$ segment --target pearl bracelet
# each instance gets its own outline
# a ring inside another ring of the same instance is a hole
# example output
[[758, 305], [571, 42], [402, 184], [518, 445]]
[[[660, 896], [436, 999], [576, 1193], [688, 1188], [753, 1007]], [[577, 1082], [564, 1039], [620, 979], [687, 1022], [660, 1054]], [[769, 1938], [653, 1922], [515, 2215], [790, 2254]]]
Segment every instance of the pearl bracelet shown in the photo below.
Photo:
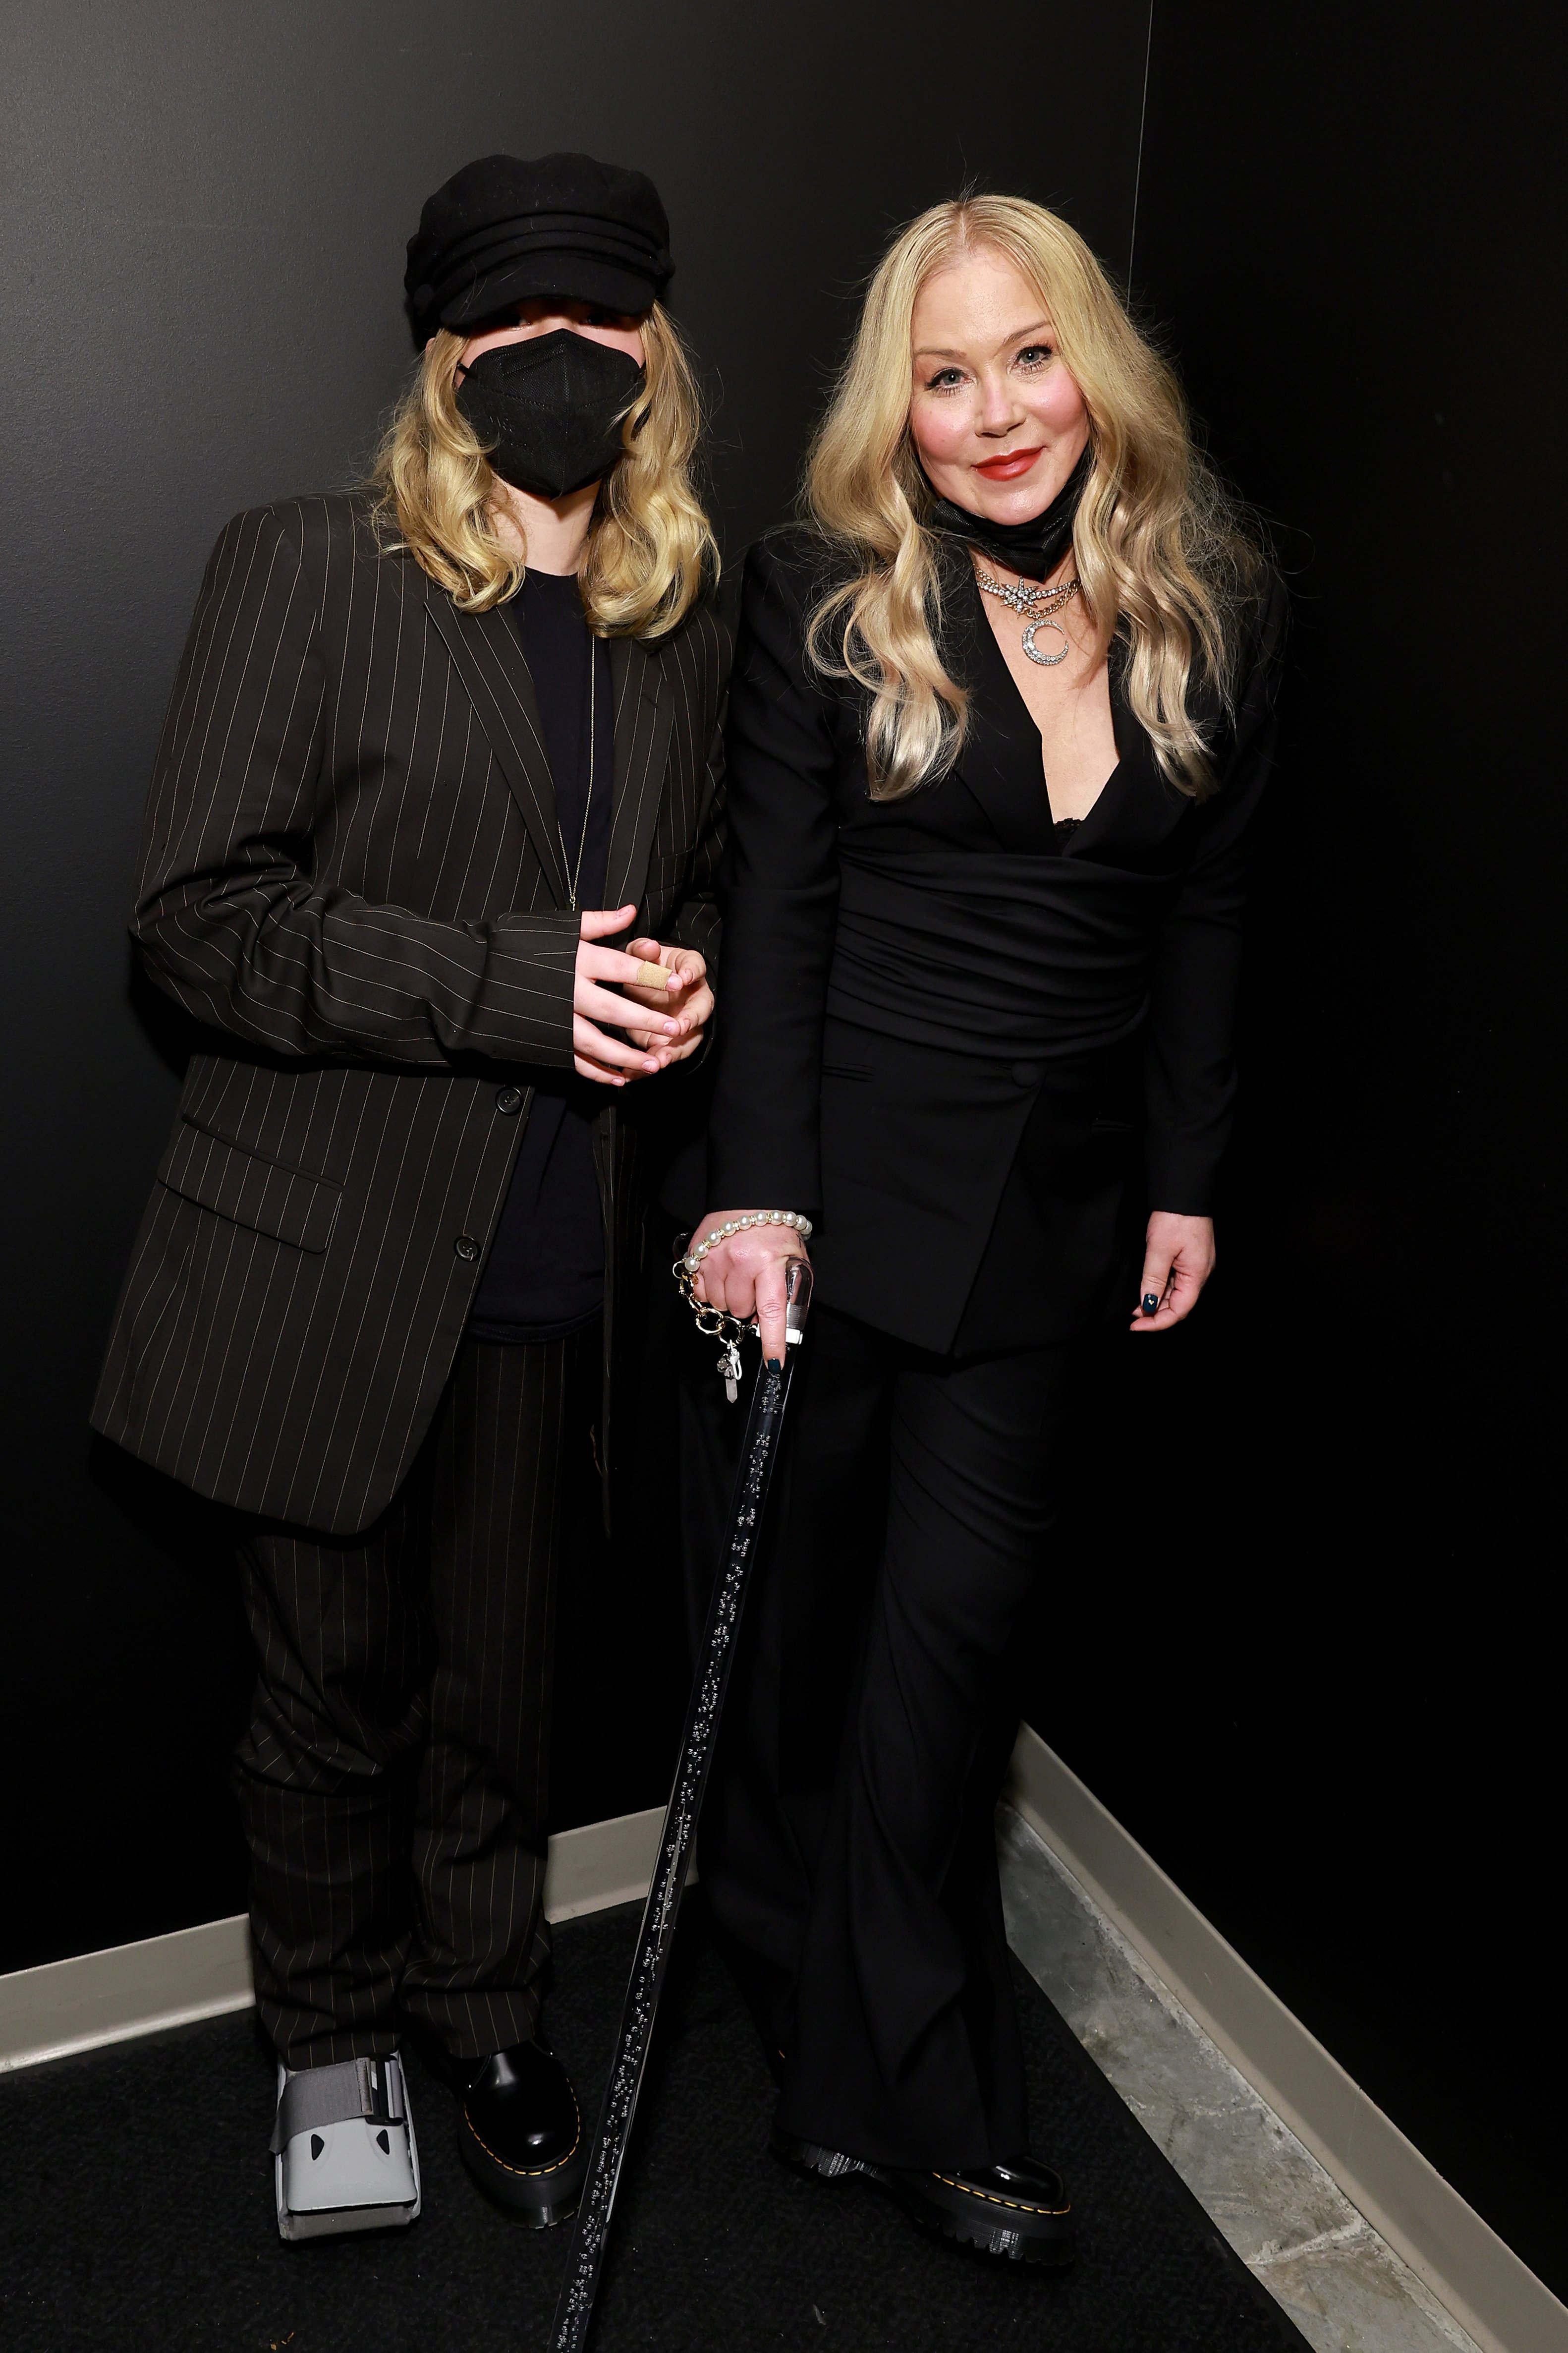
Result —
[[808, 1240], [813, 1230], [812, 1221], [802, 1214], [776, 1209], [752, 1214], [729, 1221], [710, 1232], [690, 1252], [682, 1262], [689, 1273], [695, 1273], [710, 1250], [722, 1241], [740, 1232], [768, 1225], [787, 1227], [799, 1232], [803, 1240]]

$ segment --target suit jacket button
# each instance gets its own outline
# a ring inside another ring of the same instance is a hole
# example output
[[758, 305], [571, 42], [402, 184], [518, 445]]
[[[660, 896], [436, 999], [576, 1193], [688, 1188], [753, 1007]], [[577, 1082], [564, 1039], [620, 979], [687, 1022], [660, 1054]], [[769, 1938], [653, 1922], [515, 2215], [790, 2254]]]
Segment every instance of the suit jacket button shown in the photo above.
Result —
[[480, 1245], [475, 1239], [467, 1235], [458, 1235], [454, 1243], [455, 1252], [461, 1261], [471, 1263], [479, 1259], [481, 1253]]
[[515, 1086], [504, 1086], [498, 1091], [495, 1100], [496, 1110], [504, 1114], [512, 1114], [518, 1112], [523, 1101], [522, 1092]]
[[1039, 1082], [1043, 1075], [1041, 1066], [1035, 1062], [1017, 1061], [1011, 1066], [1011, 1075], [1015, 1082], [1021, 1087], [1032, 1086]]

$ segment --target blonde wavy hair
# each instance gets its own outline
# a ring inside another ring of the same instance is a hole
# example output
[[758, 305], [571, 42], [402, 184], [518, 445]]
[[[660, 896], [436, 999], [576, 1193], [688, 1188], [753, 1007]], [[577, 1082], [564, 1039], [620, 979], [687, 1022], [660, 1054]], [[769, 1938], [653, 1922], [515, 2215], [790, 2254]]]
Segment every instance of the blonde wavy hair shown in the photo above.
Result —
[[[598, 636], [657, 638], [672, 630], [718, 575], [719, 557], [714, 534], [692, 480], [702, 422], [699, 386], [673, 320], [657, 304], [642, 322], [647, 385], [622, 421], [623, 456], [600, 486], [579, 578], [586, 617]], [[444, 328], [432, 338], [384, 438], [370, 475], [374, 513], [387, 552], [407, 551], [463, 611], [482, 612], [513, 596], [525, 576], [525, 560], [501, 539], [489, 514], [496, 479], [480, 441], [457, 406], [458, 366], [466, 338]]]
[[972, 195], [937, 205], [903, 228], [871, 278], [856, 337], [808, 456], [802, 508], [844, 576], [816, 604], [808, 629], [808, 651], [822, 672], [858, 681], [871, 695], [866, 745], [872, 797], [896, 800], [952, 765], [966, 731], [969, 695], [941, 658], [942, 596], [937, 536], [925, 526], [933, 498], [910, 434], [911, 322], [919, 293], [931, 275], [978, 248], [991, 248], [1014, 266], [1049, 313], [1060, 358], [1080, 389], [1089, 416], [1092, 466], [1074, 522], [1074, 563], [1102, 650], [1120, 635], [1126, 644], [1125, 693], [1168, 778], [1194, 797], [1214, 787], [1208, 744], [1189, 702], [1201, 677], [1230, 709], [1247, 614], [1258, 596], [1264, 564], [1235, 506], [1194, 446], [1185, 404], [1173, 369], [1135, 328], [1099, 260], [1068, 223], [1031, 201], [998, 195]]

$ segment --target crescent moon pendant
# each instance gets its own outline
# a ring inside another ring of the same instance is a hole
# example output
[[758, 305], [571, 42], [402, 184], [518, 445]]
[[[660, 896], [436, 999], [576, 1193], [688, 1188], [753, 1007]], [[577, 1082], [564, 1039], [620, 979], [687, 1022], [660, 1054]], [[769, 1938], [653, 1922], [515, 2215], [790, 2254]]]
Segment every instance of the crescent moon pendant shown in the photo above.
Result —
[[[1041, 617], [1030, 621], [1025, 628], [1023, 636], [1023, 649], [1027, 658], [1041, 667], [1057, 667], [1067, 659], [1069, 645], [1065, 628], [1055, 619]], [[1042, 628], [1053, 628], [1064, 640], [1060, 652], [1047, 655], [1037, 650], [1035, 640], [1037, 630]]]

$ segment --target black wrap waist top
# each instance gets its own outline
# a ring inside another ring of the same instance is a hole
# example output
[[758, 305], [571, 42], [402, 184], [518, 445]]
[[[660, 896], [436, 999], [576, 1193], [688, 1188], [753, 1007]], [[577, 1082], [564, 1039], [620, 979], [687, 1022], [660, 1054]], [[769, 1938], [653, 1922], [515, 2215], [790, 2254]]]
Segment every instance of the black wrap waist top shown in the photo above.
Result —
[[[919, 1250], [952, 1266], [942, 1309], [907, 1335], [934, 1347], [949, 1345], [1037, 1100], [1097, 1067], [1134, 1060], [1150, 1205], [1207, 1214], [1234, 1109], [1234, 1047], [1247, 833], [1272, 756], [1274, 691], [1285, 603], [1277, 583], [1260, 614], [1232, 717], [1207, 712], [1219, 788], [1199, 802], [1167, 782], [1127, 701], [1114, 649], [1110, 681], [1118, 765], [1082, 822], [1058, 826], [1049, 805], [1039, 737], [987, 621], [966, 557], [952, 559], [943, 584], [944, 659], [970, 690], [970, 727], [953, 767], [896, 802], [871, 800], [864, 759], [864, 691], [815, 671], [804, 653], [806, 621], [823, 583], [819, 559], [805, 534], [779, 534], [748, 556], [727, 733], [730, 839], [721, 892], [725, 936], [710, 1134], [709, 1206], [798, 1208], [820, 1222], [812, 1255], [831, 1271], [825, 1296], [859, 1283], [834, 1235], [852, 1236], [858, 1259]], [[834, 1088], [855, 1074], [861, 1092], [840, 1102]]]
[[1169, 880], [1042, 853], [912, 849], [872, 839], [842, 842], [837, 932], [826, 1008], [844, 1020], [956, 1051], [1061, 1060], [1116, 1045], [1138, 1029], [1147, 1009], [1150, 969], [1161, 916], [1173, 895]]

